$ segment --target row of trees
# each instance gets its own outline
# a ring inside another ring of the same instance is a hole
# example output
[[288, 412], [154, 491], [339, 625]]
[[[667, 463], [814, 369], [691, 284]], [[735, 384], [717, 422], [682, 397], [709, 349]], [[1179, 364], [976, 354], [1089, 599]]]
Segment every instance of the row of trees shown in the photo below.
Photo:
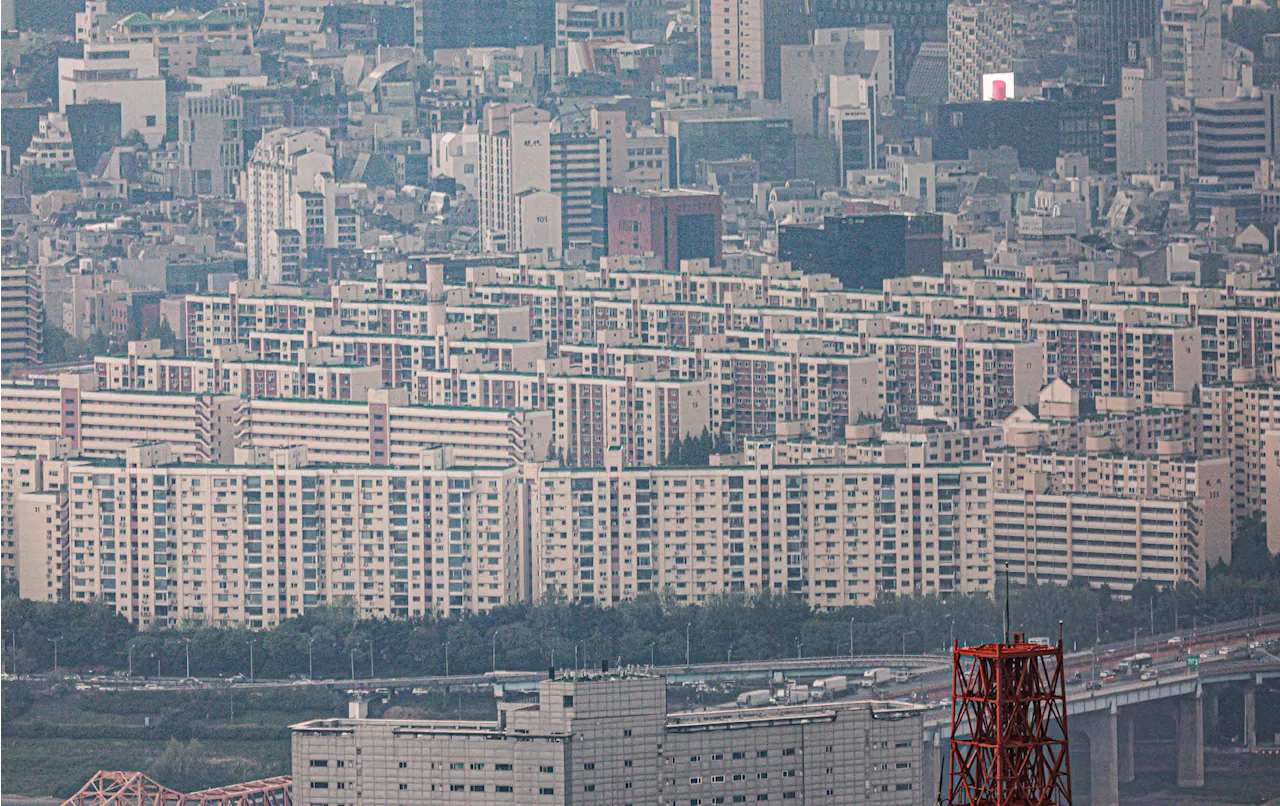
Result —
[[[334, 604], [264, 631], [208, 628], [138, 630], [106, 607], [75, 603], [49, 603], [12, 599], [4, 601], [4, 663], [9, 672], [47, 672], [53, 668], [55, 644], [61, 669], [133, 671], [135, 675], [183, 676], [189, 666], [192, 676], [251, 675], [260, 678], [339, 678], [480, 673], [493, 668], [530, 670], [600, 664], [672, 664], [701, 662], [847, 654], [851, 627], [856, 654], [943, 651], [952, 639], [975, 644], [999, 637], [1004, 604], [998, 591], [996, 599], [980, 595], [886, 599], [873, 606], [818, 612], [790, 597], [719, 598], [700, 606], [682, 605], [652, 593], [610, 609], [552, 602], [504, 607], [487, 614], [454, 619], [358, 620], [349, 608]], [[1199, 627], [1280, 610], [1280, 565], [1254, 537], [1252, 545], [1238, 542], [1234, 564], [1213, 569], [1205, 589], [1184, 586], [1162, 591], [1144, 583], [1123, 599], [1083, 586], [1034, 585], [1012, 589], [1010, 607], [1014, 627], [1033, 635], [1055, 636], [1062, 619], [1067, 649], [1133, 638], [1134, 633], [1190, 632]]]

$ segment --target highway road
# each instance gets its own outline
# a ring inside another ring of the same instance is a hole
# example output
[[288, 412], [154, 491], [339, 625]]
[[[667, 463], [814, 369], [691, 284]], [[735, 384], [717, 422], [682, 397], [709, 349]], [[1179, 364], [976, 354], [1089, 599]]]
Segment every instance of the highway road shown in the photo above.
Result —
[[[666, 676], [671, 683], [757, 678], [777, 670], [791, 677], [816, 677], [834, 674], [859, 674], [867, 668], [886, 667], [911, 672], [911, 682], [883, 687], [876, 695], [927, 701], [948, 697], [950, 688], [949, 657], [941, 653], [921, 655], [868, 655], [778, 659], [763, 661], [645, 667], [636, 667]], [[1205, 654], [1204, 663], [1217, 663], [1219, 647], [1280, 640], [1280, 613], [1205, 627], [1177, 634], [1167, 633], [1132, 641], [1112, 643], [1065, 655], [1068, 675], [1081, 674], [1081, 685], [1091, 679], [1095, 664], [1099, 672], [1111, 669], [1127, 656], [1141, 651], [1152, 655], [1162, 675], [1180, 666], [1189, 652]], [[183, 690], [215, 685], [249, 689], [294, 686], [324, 685], [360, 690], [483, 685], [499, 683], [522, 687], [544, 678], [546, 671], [499, 671], [492, 673], [461, 675], [309, 680], [177, 679], [130, 679], [113, 676], [81, 681], [80, 685], [92, 688]]]

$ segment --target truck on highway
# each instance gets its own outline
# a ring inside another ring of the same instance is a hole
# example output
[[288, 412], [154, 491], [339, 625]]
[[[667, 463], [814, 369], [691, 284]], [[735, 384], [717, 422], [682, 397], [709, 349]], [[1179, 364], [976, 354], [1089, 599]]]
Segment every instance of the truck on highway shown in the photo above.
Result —
[[1153, 664], [1153, 657], [1148, 653], [1138, 653], [1127, 657], [1122, 660], [1118, 667], [1121, 673], [1126, 675], [1140, 672]]
[[814, 699], [823, 699], [833, 697], [847, 690], [848, 686], [848, 678], [844, 675], [838, 675], [817, 680], [812, 684], [811, 692]]
[[884, 667], [865, 670], [863, 677], [861, 687], [868, 688], [877, 687], [891, 680], [893, 676], [891, 669]]
[[761, 689], [742, 693], [737, 698], [736, 703], [738, 707], [744, 708], [757, 707], [769, 704], [771, 699], [771, 692], [767, 689]]

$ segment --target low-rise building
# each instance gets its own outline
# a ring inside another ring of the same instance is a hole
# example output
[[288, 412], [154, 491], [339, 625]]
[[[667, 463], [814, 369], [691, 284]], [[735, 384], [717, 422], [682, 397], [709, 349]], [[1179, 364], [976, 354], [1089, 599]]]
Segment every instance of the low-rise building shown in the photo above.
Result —
[[537, 703], [500, 703], [496, 721], [436, 721], [363, 718], [358, 704], [352, 718], [314, 720], [292, 725], [294, 790], [311, 803], [336, 803], [357, 785], [366, 800], [382, 803], [507, 804], [708, 804], [774, 801], [862, 803], [880, 806], [918, 804], [923, 790], [922, 708], [901, 703], [860, 702], [667, 714], [664, 679], [630, 673], [586, 672], [555, 676], [540, 683]]

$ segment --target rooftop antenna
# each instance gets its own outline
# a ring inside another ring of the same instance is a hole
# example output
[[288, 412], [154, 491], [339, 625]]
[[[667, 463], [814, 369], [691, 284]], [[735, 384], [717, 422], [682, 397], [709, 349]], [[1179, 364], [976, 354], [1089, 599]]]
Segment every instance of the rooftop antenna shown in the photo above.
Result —
[[1011, 621], [1010, 616], [1009, 577], [1009, 564], [1007, 561], [1004, 566], [1005, 572], [1005, 595], [1003, 620], [1003, 630], [1005, 643], [1009, 643], [1010, 625]]

